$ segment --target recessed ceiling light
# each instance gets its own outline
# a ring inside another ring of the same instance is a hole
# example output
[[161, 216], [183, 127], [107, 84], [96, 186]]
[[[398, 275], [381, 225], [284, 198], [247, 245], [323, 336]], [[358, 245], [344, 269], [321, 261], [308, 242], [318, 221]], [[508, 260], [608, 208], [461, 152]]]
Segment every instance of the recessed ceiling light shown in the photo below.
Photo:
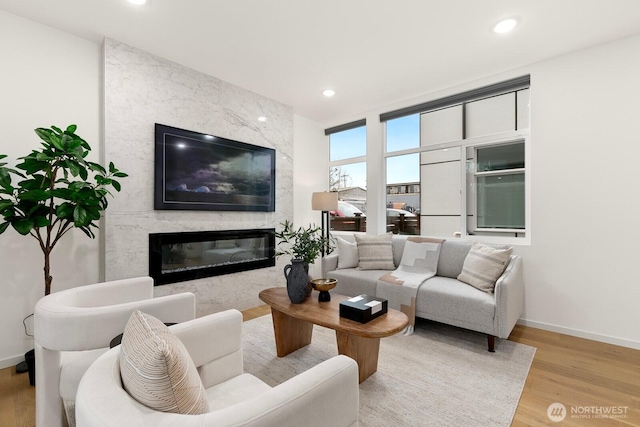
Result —
[[335, 95], [335, 91], [331, 89], [326, 89], [321, 93], [326, 97], [333, 97]]
[[513, 18], [509, 18], [501, 21], [494, 26], [493, 31], [496, 33], [502, 34], [507, 33], [511, 31], [517, 26], [518, 22], [517, 20]]
[[128, 0], [129, 3], [136, 5], [143, 5], [145, 4], [147, 0]]
[[259, 116], [257, 120], [261, 122], [266, 122], [267, 120], [268, 119], [264, 116]]

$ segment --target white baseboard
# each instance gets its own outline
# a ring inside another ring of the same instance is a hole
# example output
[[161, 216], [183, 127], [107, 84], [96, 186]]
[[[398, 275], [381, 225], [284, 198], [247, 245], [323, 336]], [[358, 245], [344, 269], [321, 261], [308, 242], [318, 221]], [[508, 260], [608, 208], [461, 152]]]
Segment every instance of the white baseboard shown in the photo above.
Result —
[[605, 335], [569, 328], [563, 327], [542, 322], [532, 321], [524, 319], [520, 319], [517, 323], [522, 325], [549, 331], [577, 337], [596, 341], [634, 349], [640, 350], [640, 342], [635, 341], [622, 338]]
[[25, 360], [25, 359], [24, 355], [19, 355], [0, 360], [0, 369], [3, 369], [14, 366], [21, 362]]

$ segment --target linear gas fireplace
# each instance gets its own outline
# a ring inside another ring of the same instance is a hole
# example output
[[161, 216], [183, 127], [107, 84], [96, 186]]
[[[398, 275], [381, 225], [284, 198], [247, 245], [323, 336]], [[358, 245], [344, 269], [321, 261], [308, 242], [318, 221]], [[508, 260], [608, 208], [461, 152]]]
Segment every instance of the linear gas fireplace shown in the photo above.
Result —
[[274, 229], [252, 229], [245, 230], [208, 231], [196, 232], [162, 233], [149, 234], [149, 275], [153, 277], [156, 286], [171, 283], [237, 272], [275, 266], [275, 242]]

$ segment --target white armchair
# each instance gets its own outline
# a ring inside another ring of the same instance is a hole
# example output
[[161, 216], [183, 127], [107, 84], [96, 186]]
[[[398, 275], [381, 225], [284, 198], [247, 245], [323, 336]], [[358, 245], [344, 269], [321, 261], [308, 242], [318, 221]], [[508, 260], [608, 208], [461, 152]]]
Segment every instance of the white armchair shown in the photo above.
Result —
[[172, 326], [171, 330], [182, 341], [197, 368], [206, 391], [210, 412], [199, 415], [185, 415], [161, 412], [148, 408], [131, 397], [123, 387], [120, 372], [120, 346], [111, 349], [93, 363], [81, 380], [76, 399], [77, 427], [139, 426], [160, 427], [222, 426], [333, 427], [358, 426], [359, 394], [358, 371], [356, 362], [345, 356], [336, 356], [272, 388], [251, 374], [243, 373], [243, 363], [241, 342], [242, 316], [237, 310], [228, 310]]
[[74, 424], [74, 405], [77, 388], [83, 373], [98, 357], [108, 350], [110, 341], [122, 332], [132, 312], [136, 309], [142, 310], [166, 322], [184, 322], [195, 318], [195, 296], [191, 293], [183, 293], [153, 299], [153, 279], [149, 277], [139, 277], [77, 287], [47, 295], [39, 300], [35, 307], [34, 326], [36, 369], [36, 427], [60, 427]]

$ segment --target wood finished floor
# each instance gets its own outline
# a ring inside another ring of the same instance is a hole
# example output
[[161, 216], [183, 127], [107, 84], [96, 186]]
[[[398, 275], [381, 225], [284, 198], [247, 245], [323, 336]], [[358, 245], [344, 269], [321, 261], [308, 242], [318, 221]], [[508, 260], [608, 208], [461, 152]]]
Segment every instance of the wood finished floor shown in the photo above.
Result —
[[[532, 346], [537, 349], [513, 422], [512, 426], [540, 426], [547, 425], [570, 426], [640, 426], [640, 351], [517, 325], [511, 335], [510, 340]], [[16, 374], [14, 367], [0, 370], [0, 427], [27, 427], [35, 425], [35, 388], [30, 386], [27, 374]], [[557, 402], [562, 403], [569, 413], [563, 422], [553, 423], [547, 416], [548, 405]], [[269, 307], [265, 305], [243, 311], [243, 317], [245, 321], [270, 313]], [[585, 411], [607, 411], [611, 408], [625, 412], [625, 418], [599, 418]], [[572, 417], [571, 410], [581, 412], [581, 418]], [[500, 351], [499, 342], [495, 351]]]

